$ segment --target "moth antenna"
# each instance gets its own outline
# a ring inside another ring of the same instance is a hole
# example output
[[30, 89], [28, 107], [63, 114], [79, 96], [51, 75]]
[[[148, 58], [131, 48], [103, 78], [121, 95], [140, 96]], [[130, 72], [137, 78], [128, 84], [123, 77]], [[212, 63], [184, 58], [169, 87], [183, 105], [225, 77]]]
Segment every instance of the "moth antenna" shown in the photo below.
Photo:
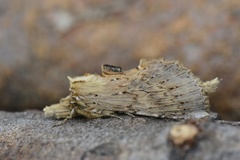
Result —
[[70, 118], [66, 117], [65, 119], [56, 124], [51, 127], [53, 128], [59, 126], [60, 126], [66, 123], [66, 121]]

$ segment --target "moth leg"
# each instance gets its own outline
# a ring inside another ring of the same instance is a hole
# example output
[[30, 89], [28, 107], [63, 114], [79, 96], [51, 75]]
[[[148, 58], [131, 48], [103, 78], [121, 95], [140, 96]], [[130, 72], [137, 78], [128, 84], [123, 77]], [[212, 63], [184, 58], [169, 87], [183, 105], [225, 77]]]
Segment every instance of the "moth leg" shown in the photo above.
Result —
[[113, 117], [117, 118], [122, 119], [122, 118], [116, 115], [113, 111], [109, 111], [103, 110], [102, 111], [98, 113], [99, 112], [94, 112], [90, 109], [94, 109], [92, 108], [83, 110], [76, 107], [75, 110], [78, 114], [86, 117], [92, 119], [104, 117]]
[[105, 117], [106, 116], [117, 118], [122, 120], [124, 119], [120, 117], [115, 114], [115, 112], [111, 111], [109, 111], [103, 110], [102, 113]]
[[77, 114], [81, 115], [90, 119], [100, 118], [104, 116], [103, 114], [93, 112], [90, 110], [84, 110], [77, 107], [75, 107], [75, 112], [76, 110]]
[[62, 125], [66, 123], [68, 119], [72, 119], [75, 114], [76, 114], [75, 109], [76, 108], [73, 108], [68, 116], [63, 120], [56, 124], [52, 126], [52, 128], [58, 126]]
[[119, 116], [115, 115], [108, 115], [111, 117], [117, 118], [121, 120], [125, 120]]
[[124, 114], [126, 114], [133, 118], [135, 118], [135, 115], [132, 114], [128, 112], [126, 113]]

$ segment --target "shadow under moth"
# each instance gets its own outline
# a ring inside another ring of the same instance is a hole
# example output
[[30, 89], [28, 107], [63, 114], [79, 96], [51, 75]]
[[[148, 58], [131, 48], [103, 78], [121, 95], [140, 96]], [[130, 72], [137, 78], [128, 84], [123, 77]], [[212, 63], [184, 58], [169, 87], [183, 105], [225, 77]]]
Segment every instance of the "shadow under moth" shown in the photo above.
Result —
[[138, 67], [123, 72], [122, 68], [110, 65], [102, 65], [102, 75], [92, 74], [86, 74], [82, 76], [73, 78], [69, 77], [68, 78], [70, 82], [70, 95], [61, 99], [59, 103], [44, 107], [45, 116], [60, 119], [65, 118], [65, 120], [78, 116], [83, 116], [89, 118], [98, 118], [107, 116], [118, 117], [116, 113], [125, 113], [132, 116], [136, 115], [140, 115], [173, 119], [184, 118], [201, 118], [209, 115], [209, 100], [208, 95], [216, 90], [219, 80], [216, 78], [210, 81], [203, 82], [193, 75], [193, 73], [177, 61], [167, 61], [163, 59], [141, 59]]

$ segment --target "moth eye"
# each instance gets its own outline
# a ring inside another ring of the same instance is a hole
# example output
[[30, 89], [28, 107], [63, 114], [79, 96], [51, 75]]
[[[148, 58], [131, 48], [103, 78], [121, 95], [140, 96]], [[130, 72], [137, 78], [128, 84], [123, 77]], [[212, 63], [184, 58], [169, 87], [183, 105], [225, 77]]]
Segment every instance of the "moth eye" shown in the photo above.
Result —
[[98, 94], [93, 95], [96, 97], [98, 97]]
[[93, 102], [93, 104], [96, 104], [96, 102]]

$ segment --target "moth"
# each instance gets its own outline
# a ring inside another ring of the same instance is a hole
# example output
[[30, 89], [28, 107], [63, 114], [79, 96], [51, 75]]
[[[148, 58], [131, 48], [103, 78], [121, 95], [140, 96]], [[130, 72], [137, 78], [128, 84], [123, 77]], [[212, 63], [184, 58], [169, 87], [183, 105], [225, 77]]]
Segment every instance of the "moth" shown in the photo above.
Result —
[[58, 119], [68, 119], [79, 116], [83, 116], [88, 118], [113, 117], [119, 117], [117, 113], [125, 113], [132, 116], [137, 115], [176, 119], [182, 118], [186, 119], [191, 118], [200, 118], [209, 115], [209, 100], [208, 95], [216, 90], [219, 83], [218, 77], [210, 81], [203, 82], [190, 71], [177, 61], [168, 61], [161, 58], [159, 59], [141, 59], [139, 65], [131, 70], [123, 71], [121, 67], [110, 65], [102, 65], [102, 75], [92, 74], [87, 74], [74, 78], [68, 77], [70, 84], [70, 94], [66, 97], [61, 99], [59, 103], [44, 107], [45, 117], [54, 117]]

